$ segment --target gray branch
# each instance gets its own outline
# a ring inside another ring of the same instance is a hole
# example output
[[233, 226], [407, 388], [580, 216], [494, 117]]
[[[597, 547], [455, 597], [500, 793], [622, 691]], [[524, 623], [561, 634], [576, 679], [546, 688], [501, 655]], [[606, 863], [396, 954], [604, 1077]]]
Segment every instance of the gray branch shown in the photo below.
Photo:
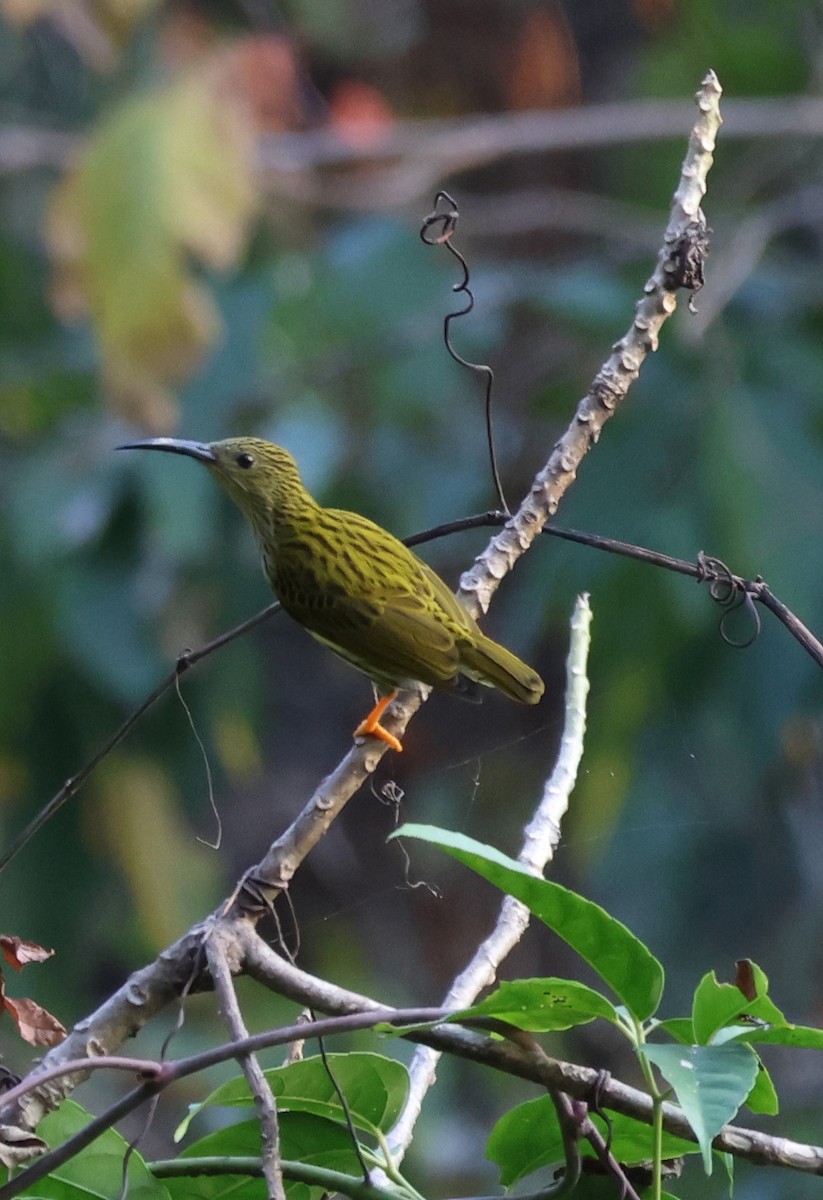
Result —
[[[536, 873], [542, 874], [560, 839], [560, 822], [567, 809], [583, 752], [586, 717], [586, 701], [589, 685], [586, 669], [590, 639], [591, 612], [587, 596], [577, 598], [571, 621], [572, 634], [566, 668], [566, 693], [563, 731], [558, 758], [533, 817], [526, 829], [518, 861]], [[483, 989], [495, 981], [500, 964], [521, 939], [528, 925], [530, 915], [527, 906], [510, 895], [503, 899], [495, 927], [479, 946], [442, 1001], [442, 1007], [458, 1011], [470, 1007]], [[389, 1148], [394, 1159], [399, 1162], [409, 1147], [425, 1095], [433, 1084], [441, 1052], [431, 1047], [419, 1047], [410, 1064], [410, 1088], [404, 1107], [388, 1139]]]

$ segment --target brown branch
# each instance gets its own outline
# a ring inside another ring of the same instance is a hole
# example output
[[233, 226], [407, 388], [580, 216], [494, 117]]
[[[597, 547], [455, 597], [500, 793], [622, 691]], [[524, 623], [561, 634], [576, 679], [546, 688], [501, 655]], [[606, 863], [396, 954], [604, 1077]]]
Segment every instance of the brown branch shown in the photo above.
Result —
[[[543, 1086], [550, 1085], [585, 1103], [611, 1109], [651, 1125], [654, 1111], [650, 1095], [611, 1078], [604, 1080], [602, 1072], [542, 1055], [536, 1056], [511, 1043], [483, 1037], [458, 1025], [439, 1025], [432, 1029], [416, 1030], [403, 1034], [407, 1039]], [[365, 998], [312, 976], [280, 958], [248, 926], [242, 932], [245, 970], [262, 984], [297, 1003], [328, 1012], [351, 1013]], [[715, 1148], [764, 1166], [780, 1166], [823, 1176], [823, 1147], [807, 1145], [729, 1124], [712, 1143]], [[680, 1108], [664, 1103], [664, 1127], [673, 1134], [695, 1141], [695, 1136]], [[373, 1007], [376, 1001], [365, 999], [366, 1006]]]

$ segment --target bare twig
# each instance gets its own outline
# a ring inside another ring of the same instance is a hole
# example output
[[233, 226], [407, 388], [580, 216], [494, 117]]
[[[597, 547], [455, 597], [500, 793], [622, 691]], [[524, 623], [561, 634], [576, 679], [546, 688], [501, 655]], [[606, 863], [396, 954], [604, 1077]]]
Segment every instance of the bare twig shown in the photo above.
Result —
[[[684, 136], [690, 118], [684, 102], [655, 99], [557, 109], [422, 121], [396, 122], [370, 142], [353, 143], [328, 130], [269, 136], [260, 146], [261, 169], [287, 173], [364, 161], [374, 164], [403, 157], [437, 164], [441, 175], [520, 154], [640, 143]], [[772, 99], [733, 99], [723, 105], [729, 136], [746, 139], [787, 137], [819, 138], [823, 131], [823, 101], [815, 95]]]
[[[277, 1106], [273, 1092], [254, 1054], [238, 1054], [238, 1059], [260, 1115], [262, 1168], [269, 1200], [285, 1200], [285, 1191], [280, 1162], [280, 1145]], [[221, 1011], [234, 1041], [238, 1043], [249, 1036], [237, 999], [229, 963], [229, 949], [233, 950], [235, 943], [223, 922], [214, 924], [206, 938], [204, 948]]]
[[[700, 111], [675, 197], [664, 246], [630, 331], [619, 343], [578, 408], [571, 427], [558, 444], [522, 506], [462, 580], [462, 600], [475, 613], [485, 610], [498, 584], [518, 558], [531, 545], [575, 477], [577, 467], [656, 345], [660, 327], [675, 308], [684, 235], [700, 214], [700, 204], [719, 120], [718, 103], [721, 88], [711, 72], [697, 95]], [[151, 964], [138, 972], [95, 1013], [76, 1027], [63, 1044], [44, 1057], [43, 1068], [82, 1055], [95, 1056], [115, 1049], [157, 1011], [177, 997], [196, 969], [208, 923], [196, 926]], [[260, 864], [247, 877], [249, 888], [238, 895], [237, 909], [254, 911], [256, 886], [267, 887], [274, 893], [286, 886], [300, 863], [380, 760], [386, 746], [367, 738], [368, 744], [354, 747], [335, 771], [323, 782], [289, 829], [276, 841]], [[56, 1106], [77, 1081], [76, 1075], [60, 1087], [50, 1084], [27, 1096], [21, 1120], [33, 1126], [45, 1112]], [[424, 698], [422, 693], [401, 693], [386, 724], [400, 734]], [[253, 973], [252, 958], [247, 949], [246, 968]], [[237, 931], [252, 926], [239, 921]], [[323, 1010], [325, 1004], [309, 1001]]]
[[123, 740], [143, 715], [168, 691], [176, 684], [182, 674], [199, 661], [255, 627], [274, 613], [280, 610], [280, 602], [274, 602], [244, 622], [193, 651], [187, 649], [180, 653], [173, 669], [126, 719], [78, 773], [69, 779], [0, 856], [0, 872], [39, 830], [79, 789], [105, 757]]
[[596, 376], [589, 391], [579, 403], [572, 422], [557, 443], [545, 467], [538, 474], [530, 492], [519, 509], [461, 579], [459, 595], [474, 616], [485, 612], [499, 583], [532, 544], [558, 506], [588, 451], [597, 441], [607, 420], [614, 414], [637, 376], [647, 356], [657, 348], [660, 329], [676, 307], [676, 291], [680, 281], [681, 246], [695, 225], [704, 225], [700, 204], [706, 188], [706, 176], [712, 163], [715, 139], [720, 123], [719, 101], [722, 90], [713, 71], [708, 73], [696, 97], [700, 114], [692, 132], [657, 265], [645, 288], [630, 329], [616, 344], [611, 355]]
[[[590, 638], [591, 613], [587, 596], [577, 598], [571, 622], [572, 634], [566, 668], [566, 696], [564, 725], [557, 762], [532, 819], [526, 829], [518, 861], [541, 875], [560, 839], [560, 821], [566, 810], [582, 755], [589, 684], [586, 668]], [[478, 947], [468, 964], [454, 981], [443, 1001], [444, 1007], [457, 1010], [469, 1007], [483, 989], [494, 981], [501, 962], [520, 940], [528, 925], [530, 915], [527, 906], [510, 896], [503, 899], [495, 928]], [[410, 1085], [406, 1101], [388, 1138], [391, 1155], [399, 1162], [409, 1147], [425, 1095], [434, 1083], [440, 1052], [424, 1045], [416, 1050], [410, 1066]]]
[[[708, 73], [697, 95], [699, 114], [690, 140], [656, 269], [645, 287], [630, 331], [619, 341], [578, 406], [573, 421], [556, 446], [519, 509], [461, 579], [458, 597], [473, 617], [485, 612], [497, 587], [538, 536], [576, 476], [578, 466], [637, 377], [646, 357], [657, 348], [659, 331], [676, 307], [676, 291], [683, 281], [684, 243], [703, 220], [700, 206], [720, 118], [719, 110], [720, 86], [713, 72]], [[241, 910], [256, 911], [261, 898], [284, 888], [307, 853], [382, 758], [387, 746], [370, 738], [368, 747], [355, 747], [309, 801], [288, 830], [270, 848], [264, 859], [247, 874], [247, 885], [236, 898]], [[385, 727], [401, 738], [409, 721], [428, 695], [428, 688], [413, 692], [401, 692], [388, 711]]]
[[[760, 603], [778, 619], [819, 666], [823, 666], [823, 644], [790, 608], [778, 598], [762, 578], [751, 580], [734, 573], [717, 558], [699, 552], [696, 561], [683, 560], [657, 551], [603, 536], [546, 524], [542, 530], [543, 534], [589, 546], [598, 550], [629, 558], [694, 578], [697, 582], [708, 584], [711, 597], [727, 611], [734, 607], [736, 598]], [[490, 511], [445, 523], [407, 538], [405, 543], [411, 546], [464, 530], [486, 526], [505, 526], [511, 518], [507, 513]]]
[[[560, 110], [518, 112], [392, 123], [371, 141], [343, 139], [334, 129], [267, 135], [260, 142], [259, 159], [261, 172], [285, 188], [289, 179], [330, 167], [347, 167], [357, 162], [394, 164], [399, 157], [426, 167], [426, 180], [419, 195], [430, 191], [430, 179], [440, 179], [459, 170], [517, 155], [650, 142], [682, 137], [689, 124], [689, 109], [683, 102], [654, 99], [584, 106]], [[816, 96], [791, 96], [774, 98], [733, 99], [724, 103], [727, 137], [742, 139], [818, 139], [823, 133], [823, 100]], [[0, 129], [0, 174], [35, 169], [65, 167], [84, 142], [73, 134], [44, 127], [7, 124]], [[364, 206], [367, 202], [368, 186], [357, 191]], [[372, 208], [381, 200], [381, 190], [372, 191]]]
[[[377, 1023], [417, 1024], [442, 1018], [443, 1009], [394, 1009], [308, 974], [279, 956], [261, 940], [248, 920], [234, 924], [235, 948], [245, 972], [295, 1003], [338, 1015], [307, 1025], [303, 1022], [211, 1049], [177, 1062], [144, 1062], [146, 1081], [116, 1104], [63, 1147], [47, 1156], [48, 1164], [36, 1177], [41, 1178], [60, 1162], [64, 1162], [127, 1113], [136, 1108], [172, 1082], [249, 1051], [253, 1053], [270, 1046], [287, 1044], [297, 1037], [323, 1036], [373, 1027]], [[601, 1072], [526, 1051], [520, 1046], [492, 1039], [456, 1025], [438, 1025], [429, 1029], [413, 1028], [404, 1037], [537, 1084], [553, 1086], [578, 1099], [625, 1114], [645, 1123], [652, 1122], [652, 1100], [647, 1094], [610, 1078], [604, 1082]], [[735, 1126], [725, 1126], [713, 1143], [714, 1147], [760, 1165], [785, 1167], [823, 1176], [823, 1147], [810, 1146]], [[0, 1122], [19, 1120], [21, 1109], [30, 1114], [32, 1107], [20, 1104], [21, 1091], [35, 1097], [44, 1087], [35, 1074], [10, 1093], [11, 1102], [0, 1107]], [[681, 1110], [670, 1104], [664, 1105], [664, 1126], [670, 1132], [694, 1141], [694, 1136]], [[54, 1060], [42, 1068], [56, 1094], [55, 1077], [62, 1067]], [[120, 1060], [115, 1065], [133, 1071], [134, 1060]], [[79, 1079], [74, 1073], [62, 1094], [66, 1094]], [[18, 1194], [0, 1188], [0, 1200]], [[74, 1072], [74, 1063], [63, 1061], [62, 1070]], [[78, 1026], [69, 1038], [83, 1037], [83, 1029]], [[36, 1179], [26, 1175], [26, 1186]], [[34, 1165], [41, 1169], [46, 1158]]]

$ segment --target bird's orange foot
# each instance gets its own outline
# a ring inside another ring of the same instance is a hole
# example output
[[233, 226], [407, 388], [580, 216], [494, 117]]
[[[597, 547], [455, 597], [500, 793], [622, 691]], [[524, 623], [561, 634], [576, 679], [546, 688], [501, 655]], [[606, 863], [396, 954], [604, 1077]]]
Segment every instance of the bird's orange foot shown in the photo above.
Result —
[[353, 737], [370, 735], [378, 738], [386, 743], [397, 752], [401, 752], [403, 748], [400, 741], [380, 724], [380, 719], [385, 711], [397, 696], [397, 690], [381, 698], [367, 716], [358, 726], [353, 733]]

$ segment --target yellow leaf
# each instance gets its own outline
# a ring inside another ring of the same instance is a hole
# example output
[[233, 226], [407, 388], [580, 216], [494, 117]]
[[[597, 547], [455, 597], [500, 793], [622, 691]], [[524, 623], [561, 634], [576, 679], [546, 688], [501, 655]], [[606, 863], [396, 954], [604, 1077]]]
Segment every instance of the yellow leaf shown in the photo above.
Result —
[[[133, 757], [103, 765], [99, 774], [97, 793], [86, 832], [96, 849], [117, 862], [129, 886], [147, 940], [152, 944], [165, 944], [216, 902], [222, 873], [220, 856], [199, 843], [182, 814], [180, 800], [170, 779], [158, 765], [147, 759]], [[204, 795], [203, 804], [203, 823], [212, 837], [214, 820]]]
[[219, 318], [208, 289], [194, 278], [191, 260], [222, 271], [236, 263], [243, 249], [256, 198], [253, 180], [253, 122], [239, 91], [223, 87], [225, 54], [160, 91], [127, 100], [98, 128], [79, 163], [58, 186], [49, 214], [48, 238], [55, 264], [53, 297], [57, 310], [68, 320], [88, 311], [98, 334], [104, 370], [114, 405], [150, 428], [167, 427], [174, 421], [167, 386], [191, 372], [219, 333]]
[[237, 782], [248, 783], [260, 775], [262, 771], [262, 755], [254, 730], [245, 717], [238, 713], [224, 712], [219, 714], [214, 723], [213, 736], [221, 764], [227, 773]]

